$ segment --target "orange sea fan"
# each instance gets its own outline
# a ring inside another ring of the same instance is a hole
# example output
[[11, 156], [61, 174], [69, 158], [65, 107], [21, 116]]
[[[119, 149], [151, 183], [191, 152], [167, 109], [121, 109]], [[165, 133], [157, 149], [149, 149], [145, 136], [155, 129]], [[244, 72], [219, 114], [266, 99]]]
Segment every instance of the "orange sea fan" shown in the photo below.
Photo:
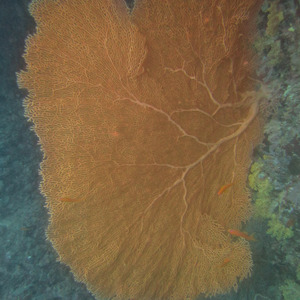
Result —
[[[118, 299], [191, 299], [201, 294], [207, 296], [227, 292], [250, 274], [252, 263], [248, 241], [233, 238], [226, 232], [230, 228], [239, 228], [250, 216], [251, 207], [245, 186], [252, 149], [260, 139], [259, 100], [254, 90], [254, 81], [250, 78], [253, 58], [250, 48], [253, 21], [261, 0], [216, 0], [208, 1], [186, 0], [137, 0], [131, 15], [122, 0], [34, 0], [30, 6], [30, 11], [37, 23], [37, 33], [27, 39], [25, 58], [28, 69], [18, 74], [19, 87], [28, 89], [29, 94], [25, 101], [26, 116], [34, 122], [34, 129], [39, 137], [45, 157], [41, 167], [43, 179], [41, 189], [46, 198], [51, 217], [47, 233], [62, 262], [69, 265], [76, 278], [86, 284], [96, 297], [114, 297]], [[222, 185], [235, 182], [220, 198], [217, 194]], [[62, 201], [58, 199], [79, 199], [83, 201]], [[224, 260], [229, 258], [231, 263], [224, 265]]]

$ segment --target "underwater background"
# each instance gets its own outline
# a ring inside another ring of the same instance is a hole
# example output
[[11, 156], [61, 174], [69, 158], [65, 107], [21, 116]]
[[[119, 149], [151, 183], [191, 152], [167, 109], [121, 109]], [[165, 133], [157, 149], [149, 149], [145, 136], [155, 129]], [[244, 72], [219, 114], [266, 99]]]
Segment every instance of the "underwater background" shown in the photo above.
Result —
[[[264, 141], [255, 149], [253, 161], [249, 175], [249, 187], [251, 191], [254, 208], [253, 218], [245, 225], [245, 231], [255, 235], [256, 242], [251, 243], [254, 265], [251, 277], [240, 283], [237, 293], [233, 291], [229, 294], [210, 298], [214, 300], [252, 300], [272, 299], [300, 300], [300, 149], [299, 137], [300, 129], [300, 0], [266, 0], [263, 5], [258, 18], [258, 34], [253, 47], [260, 60], [257, 76], [263, 81], [267, 91], [268, 97], [265, 109], [265, 119]], [[68, 267], [56, 261], [58, 257], [44, 233], [48, 223], [48, 215], [44, 205], [45, 201], [39, 191], [40, 176], [39, 167], [42, 157], [37, 137], [30, 129], [31, 125], [24, 116], [22, 101], [26, 95], [26, 91], [18, 89], [16, 82], [16, 72], [26, 67], [22, 57], [26, 35], [35, 33], [35, 23], [28, 11], [29, 0], [0, 0], [0, 300], [39, 300], [71, 299], [86, 300], [94, 299], [83, 284], [75, 281]]]

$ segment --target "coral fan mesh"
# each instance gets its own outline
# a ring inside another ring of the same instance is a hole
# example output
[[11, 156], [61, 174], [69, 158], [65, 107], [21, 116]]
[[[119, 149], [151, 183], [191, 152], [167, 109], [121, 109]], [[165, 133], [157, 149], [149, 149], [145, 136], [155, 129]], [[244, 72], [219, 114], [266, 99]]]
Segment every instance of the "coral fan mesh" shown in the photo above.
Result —
[[[259, 100], [255, 95], [250, 62], [253, 58], [249, 50], [251, 23], [260, 0], [184, 1], [138, 0], [132, 14], [128, 13], [125, 2], [108, 0], [35, 0], [29, 8], [37, 23], [37, 33], [27, 39], [25, 58], [28, 69], [18, 74], [18, 84], [30, 91], [25, 103], [26, 114], [33, 123], [44, 153], [41, 171], [43, 178], [41, 189], [45, 196], [50, 214], [50, 223], [47, 233], [63, 263], [69, 265], [76, 278], [84, 282], [97, 297], [115, 297], [119, 299], [179, 299], [194, 298], [201, 293], [208, 296], [229, 291], [250, 274], [252, 263], [250, 250], [247, 241], [229, 236], [227, 229], [238, 228], [250, 217], [251, 208], [245, 187], [252, 149], [260, 139]], [[232, 186], [220, 195], [216, 194], [220, 187], [231, 182]]]

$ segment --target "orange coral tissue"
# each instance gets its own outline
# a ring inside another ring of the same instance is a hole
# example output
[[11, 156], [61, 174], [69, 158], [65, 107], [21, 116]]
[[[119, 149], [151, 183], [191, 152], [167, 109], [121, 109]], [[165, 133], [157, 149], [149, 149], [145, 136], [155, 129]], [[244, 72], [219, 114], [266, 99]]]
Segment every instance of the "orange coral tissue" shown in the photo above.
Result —
[[[200, 295], [209, 296], [228, 292], [251, 273], [252, 260], [248, 242], [242, 239], [234, 239], [226, 233], [229, 228], [238, 228], [249, 218], [251, 209], [245, 185], [253, 147], [260, 139], [259, 99], [256, 95], [253, 77], [253, 55], [250, 51], [255, 17], [260, 5], [261, 0], [214, 0], [208, 1], [186, 0], [137, 0], [131, 13], [123, 0], [34, 0], [29, 8], [37, 24], [37, 33], [27, 38], [25, 58], [28, 70], [18, 73], [18, 85], [30, 92], [24, 102], [27, 116], [33, 123], [45, 156], [41, 166], [43, 179], [41, 187], [51, 216], [47, 234], [63, 263], [69, 265], [77, 280], [84, 281], [96, 298], [111, 297], [118, 299], [192, 299]], [[235, 182], [221, 198], [216, 194], [224, 183]], [[229, 256], [231, 261], [225, 267], [219, 268]], [[79, 199], [82, 201], [59, 201], [59, 199]]]

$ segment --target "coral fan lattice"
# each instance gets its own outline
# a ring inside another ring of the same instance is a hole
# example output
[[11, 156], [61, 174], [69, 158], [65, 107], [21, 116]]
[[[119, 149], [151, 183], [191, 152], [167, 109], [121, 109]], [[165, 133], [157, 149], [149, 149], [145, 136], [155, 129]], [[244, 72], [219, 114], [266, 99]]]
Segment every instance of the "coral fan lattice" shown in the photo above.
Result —
[[[130, 16], [123, 1], [95, 0], [35, 0], [29, 8], [37, 23], [37, 33], [27, 39], [25, 58], [28, 69], [18, 75], [19, 85], [28, 89], [29, 95], [25, 101], [26, 114], [33, 123], [45, 155], [41, 168], [43, 177], [42, 188], [51, 215], [48, 236], [59, 254], [61, 261], [70, 266], [77, 279], [84, 282], [96, 296], [137, 299], [178, 299], [193, 298], [202, 293], [207, 296], [228, 291], [249, 274], [252, 263], [249, 244], [241, 239], [232, 239], [225, 230], [238, 227], [249, 218], [251, 208], [245, 186], [252, 148], [258, 142], [260, 135], [260, 123], [257, 117], [259, 103], [253, 90], [254, 82], [250, 79], [252, 55], [249, 51], [251, 21], [261, 1], [256, 0], [188, 1], [171, 0], [139, 1]], [[221, 185], [234, 182], [230, 189], [218, 197], [217, 192]]]

